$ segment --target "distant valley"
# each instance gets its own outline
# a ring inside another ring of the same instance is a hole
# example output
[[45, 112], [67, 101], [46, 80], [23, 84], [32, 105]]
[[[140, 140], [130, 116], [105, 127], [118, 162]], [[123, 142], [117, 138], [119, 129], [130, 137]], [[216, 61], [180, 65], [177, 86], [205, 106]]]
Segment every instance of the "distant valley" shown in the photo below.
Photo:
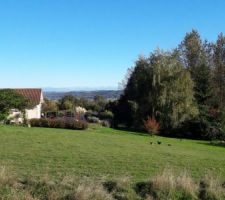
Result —
[[118, 99], [122, 93], [122, 90], [98, 90], [94, 91], [72, 91], [68, 92], [62, 91], [44, 91], [44, 96], [49, 99], [53, 100], [57, 100], [60, 99], [66, 95], [71, 95], [76, 96], [81, 98], [85, 98], [90, 100], [94, 99], [94, 97], [98, 95], [102, 96], [106, 99], [110, 100], [111, 99]]

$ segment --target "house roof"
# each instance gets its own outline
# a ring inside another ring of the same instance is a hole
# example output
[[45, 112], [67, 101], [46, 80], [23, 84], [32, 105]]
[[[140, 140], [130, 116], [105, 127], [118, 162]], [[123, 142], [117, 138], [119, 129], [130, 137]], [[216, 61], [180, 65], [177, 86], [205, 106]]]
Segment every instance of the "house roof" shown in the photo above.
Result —
[[19, 89], [15, 89], [15, 91], [26, 98], [32, 102], [30, 103], [32, 103], [36, 105], [40, 104], [40, 103], [42, 99], [42, 89], [36, 88], [29, 89], [23, 88]]

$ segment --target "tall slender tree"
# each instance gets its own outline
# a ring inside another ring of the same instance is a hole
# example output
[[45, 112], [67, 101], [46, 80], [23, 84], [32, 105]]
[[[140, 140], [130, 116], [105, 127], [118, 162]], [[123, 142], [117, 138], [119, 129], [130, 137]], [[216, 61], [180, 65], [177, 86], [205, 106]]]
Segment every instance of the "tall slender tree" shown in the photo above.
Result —
[[205, 105], [209, 104], [210, 101], [212, 96], [212, 73], [210, 65], [210, 60], [208, 55], [210, 54], [210, 50], [209, 46], [207, 42], [203, 43], [199, 34], [196, 30], [192, 30], [192, 32], [186, 34], [186, 35], [183, 41], [180, 46], [181, 54], [181, 58], [186, 67], [190, 72], [192, 78], [194, 82], [194, 87], [195, 97], [197, 101], [198, 105]]
[[218, 102], [219, 107], [223, 109], [224, 111], [225, 107], [225, 36], [221, 33], [218, 37], [217, 41], [214, 48], [214, 66], [215, 64], [214, 73], [215, 92], [215, 95], [217, 96]]
[[185, 66], [190, 70], [193, 79], [194, 77], [196, 68], [200, 65], [199, 64], [202, 52], [202, 42], [199, 33], [195, 30], [193, 30], [189, 33], [187, 33], [182, 42], [180, 46], [181, 53], [182, 57], [182, 60]]

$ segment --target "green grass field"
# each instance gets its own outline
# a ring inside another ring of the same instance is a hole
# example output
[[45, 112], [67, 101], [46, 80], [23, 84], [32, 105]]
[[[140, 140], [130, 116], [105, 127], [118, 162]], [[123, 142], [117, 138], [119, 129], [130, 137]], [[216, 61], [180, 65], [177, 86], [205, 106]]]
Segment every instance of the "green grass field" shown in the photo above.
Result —
[[[60, 176], [71, 175], [81, 177], [85, 176], [97, 178], [103, 177], [108, 178], [130, 177], [133, 180], [144, 180], [151, 176], [160, 172], [166, 168], [172, 169], [176, 172], [181, 172], [186, 170], [195, 178], [199, 178], [203, 176], [207, 173], [212, 173], [225, 179], [225, 147], [210, 146], [209, 142], [189, 140], [183, 140], [159, 137], [152, 137], [135, 133], [94, 126], [85, 131], [79, 131], [58, 129], [36, 128], [30, 128], [11, 126], [2, 126], [0, 129], [0, 165], [5, 166], [21, 175], [38, 177], [44, 174], [49, 174], [55, 177]], [[162, 141], [161, 145], [157, 145], [157, 141]], [[154, 144], [150, 145], [151, 140]]]

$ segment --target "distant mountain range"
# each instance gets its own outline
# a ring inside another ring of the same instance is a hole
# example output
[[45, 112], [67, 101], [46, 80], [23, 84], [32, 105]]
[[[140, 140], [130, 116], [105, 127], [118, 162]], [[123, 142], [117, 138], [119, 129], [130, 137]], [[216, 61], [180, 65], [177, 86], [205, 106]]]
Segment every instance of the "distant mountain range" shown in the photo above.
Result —
[[52, 91], [44, 89], [44, 96], [49, 99], [53, 100], [57, 100], [60, 99], [66, 95], [71, 95], [84, 98], [91, 100], [95, 98], [94, 97], [98, 95], [102, 96], [106, 99], [108, 100], [110, 99], [115, 100], [113, 99], [118, 99], [122, 93], [122, 90], [102, 90], [84, 91], [61, 91], [63, 90], [57, 91]]
[[44, 92], [64, 92], [79, 91], [99, 91], [114, 90], [118, 90], [118, 87], [110, 86], [104, 86], [106, 87], [100, 86], [102, 87], [98, 86], [100, 87], [46, 87], [42, 88]]

